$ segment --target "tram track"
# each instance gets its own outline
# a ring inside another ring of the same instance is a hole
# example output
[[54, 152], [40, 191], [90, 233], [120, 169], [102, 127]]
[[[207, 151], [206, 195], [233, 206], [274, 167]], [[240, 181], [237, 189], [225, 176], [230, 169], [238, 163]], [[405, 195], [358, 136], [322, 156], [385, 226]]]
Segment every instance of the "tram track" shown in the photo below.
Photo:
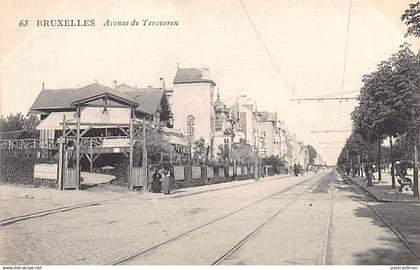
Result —
[[[153, 246], [143, 250], [134, 253], [126, 257], [113, 261], [111, 265], [118, 265], [130, 262], [131, 261], [149, 253], [164, 246], [174, 242], [190, 234], [208, 226], [222, 220], [232, 216], [238, 213], [262, 202], [281, 194], [285, 193], [314, 179], [319, 177], [321, 175], [315, 175], [311, 177], [298, 183], [282, 190], [269, 195], [265, 197], [219, 217], [177, 235], [165, 241], [159, 243]], [[246, 242], [250, 238], [260, 230], [264, 225], [268, 223], [284, 210], [287, 206], [291, 204], [295, 201], [301, 196], [312, 188], [312, 187], [300, 193], [292, 199], [286, 203], [287, 204], [271, 216], [262, 224], [253, 230], [238, 243], [218, 259], [212, 264], [218, 264], [217, 261], [223, 261], [223, 257], [229, 253], [236, 250]]]
[[[88, 207], [101, 205], [104, 203], [130, 197], [136, 196], [136, 194], [129, 194], [131, 195], [122, 196], [115, 198], [111, 199], [94, 201], [83, 203], [70, 205], [54, 208], [44, 210], [27, 214], [21, 215], [16, 216], [0, 220], [0, 227], [5, 226], [11, 225], [15, 223], [23, 221], [47, 216], [60, 213], [67, 212]], [[145, 200], [152, 200], [175, 199], [206, 193], [220, 191], [242, 187], [249, 185], [268, 182], [288, 177], [285, 177], [278, 177], [270, 179], [266, 181], [260, 181], [248, 183], [232, 186], [213, 189], [201, 191], [183, 195], [178, 195], [171, 197], [158, 198], [150, 199]]]
[[[378, 217], [384, 225], [394, 233], [399, 240], [408, 250], [418, 261], [419, 264], [420, 262], [420, 255], [410, 244], [386, 218], [371, 204], [369, 202], [358, 190], [361, 187], [354, 188], [357, 186], [356, 185], [350, 178], [343, 174], [340, 174], [341, 178], [352, 187], [352, 188], [358, 196], [363, 202], [363, 205], [367, 206]], [[371, 195], [369, 194], [372, 197]]]
[[323, 253], [323, 257], [322, 264], [325, 265], [330, 264], [330, 259], [329, 246], [331, 235], [332, 220], [333, 214], [334, 198], [335, 188], [334, 177], [332, 177], [332, 180], [330, 184], [331, 196], [328, 213], [327, 223], [325, 236]]
[[98, 206], [102, 204], [107, 202], [114, 201], [125, 198], [129, 197], [132, 195], [128, 195], [126, 196], [121, 196], [116, 198], [104, 200], [93, 201], [85, 203], [77, 204], [66, 206], [35, 212], [28, 214], [16, 216], [0, 220], [0, 226], [6, 226], [11, 225], [15, 223], [31, 219], [39, 218], [55, 214], [71, 211], [78, 209], [94, 206]]
[[[295, 202], [305, 194], [309, 191], [313, 190], [313, 186], [304, 191], [288, 202], [271, 216], [242, 239], [224, 254], [212, 263], [212, 265], [219, 265], [230, 257], [250, 240], [254, 236], [260, 231], [276, 217], [287, 209], [291, 204]], [[334, 182], [332, 181], [330, 189], [331, 191], [331, 198], [329, 206], [328, 215], [328, 219], [326, 231], [322, 261], [324, 265], [328, 263], [329, 257], [329, 245], [331, 226], [333, 204], [334, 196], [333, 197], [334, 191]], [[329, 174], [327, 174], [322, 177], [324, 177]]]

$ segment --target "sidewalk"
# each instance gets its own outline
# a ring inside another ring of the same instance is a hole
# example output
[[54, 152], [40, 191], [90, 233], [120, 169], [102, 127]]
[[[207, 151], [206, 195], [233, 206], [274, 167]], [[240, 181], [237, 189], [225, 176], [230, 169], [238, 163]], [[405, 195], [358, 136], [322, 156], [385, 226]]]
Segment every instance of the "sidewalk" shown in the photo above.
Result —
[[373, 187], [367, 187], [366, 177], [356, 177], [351, 179], [363, 189], [370, 194], [377, 200], [381, 202], [392, 202], [415, 203], [420, 203], [420, 198], [413, 198], [413, 191], [405, 192], [407, 191], [401, 192], [399, 190], [399, 185], [396, 179], [396, 187], [392, 190], [392, 184], [391, 175], [382, 172], [382, 179], [379, 183], [377, 173], [375, 173], [375, 180], [373, 180]]
[[[89, 204], [101, 201], [107, 201], [118, 200], [122, 198], [132, 199], [137, 201], [144, 200], [156, 200], [185, 197], [203, 193], [232, 188], [245, 185], [249, 185], [284, 178], [291, 175], [277, 175], [265, 178], [260, 178], [260, 181], [249, 180], [235, 181], [189, 188], [174, 190], [168, 196], [162, 193], [140, 192], [142, 193], [129, 192], [127, 188], [119, 188], [117, 192], [108, 187], [113, 185], [98, 186], [85, 190], [69, 190], [63, 191], [55, 189], [38, 188], [8, 185], [0, 185], [0, 221], [16, 216], [27, 215], [33, 213], [47, 211], [54, 209], [64, 208], [82, 204]], [[97, 182], [101, 182], [103, 178], [99, 177]]]
[[208, 192], [211, 192], [223, 189], [227, 189], [246, 185], [255, 184], [272, 180], [286, 178], [292, 175], [274, 175], [267, 177], [261, 177], [257, 182], [253, 179], [243, 180], [237, 180], [215, 184], [184, 188], [173, 190], [170, 191], [172, 192], [168, 195], [161, 193], [142, 192], [142, 193], [146, 199], [161, 199], [178, 198], [195, 195]]

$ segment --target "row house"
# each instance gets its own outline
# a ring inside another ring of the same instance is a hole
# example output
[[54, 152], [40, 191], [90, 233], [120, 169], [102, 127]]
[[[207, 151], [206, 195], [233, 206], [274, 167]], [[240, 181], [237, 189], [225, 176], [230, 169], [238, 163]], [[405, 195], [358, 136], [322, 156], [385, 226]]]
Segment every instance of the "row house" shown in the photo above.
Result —
[[169, 101], [173, 115], [173, 127], [193, 140], [203, 138], [206, 145], [210, 146], [209, 156], [215, 158], [221, 147], [226, 149], [235, 143], [245, 143], [251, 145], [256, 153], [257, 151], [261, 157], [274, 156], [285, 159], [289, 165], [298, 164], [308, 164], [307, 148], [286, 130], [285, 123], [278, 118], [277, 113], [265, 112], [259, 112], [256, 101], [244, 95], [229, 99], [221, 100], [219, 91], [214, 99], [216, 83], [211, 78], [209, 68], [178, 68], [173, 83], [173, 90], [168, 90]]
[[278, 119], [277, 113], [264, 111], [259, 113], [260, 117], [259, 122], [260, 132], [260, 136], [263, 142], [259, 153], [263, 156], [275, 156], [279, 158], [285, 158], [287, 151], [286, 138], [284, 128], [284, 123]]
[[220, 99], [220, 93], [218, 92], [216, 100], [214, 104], [215, 116], [215, 130], [213, 138], [214, 148], [213, 156], [217, 158], [217, 153], [222, 149], [229, 150], [234, 143], [246, 143], [244, 130], [241, 129], [238, 115], [232, 107], [228, 108]]
[[293, 166], [294, 164], [303, 166], [305, 169], [309, 163], [309, 152], [307, 148], [303, 142], [298, 140], [297, 139], [295, 134], [291, 134], [287, 129], [285, 129], [286, 139], [287, 152], [286, 155], [286, 160], [289, 166]]

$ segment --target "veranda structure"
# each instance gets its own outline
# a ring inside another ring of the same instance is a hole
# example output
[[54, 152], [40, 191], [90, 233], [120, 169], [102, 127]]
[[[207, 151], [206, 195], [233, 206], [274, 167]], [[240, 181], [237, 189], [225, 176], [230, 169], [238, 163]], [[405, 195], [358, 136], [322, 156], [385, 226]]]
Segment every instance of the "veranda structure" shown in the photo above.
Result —
[[[66, 119], [65, 114], [62, 121], [63, 135], [60, 141], [59, 176], [59, 185], [62, 189], [67, 188], [80, 188], [80, 159], [85, 155], [89, 161], [91, 169], [96, 158], [103, 154], [112, 153], [122, 153], [129, 157], [128, 178], [128, 186], [130, 190], [138, 186], [144, 186], [147, 173], [147, 154], [145, 144], [145, 137], [147, 116], [148, 115], [136, 109], [139, 104], [131, 100], [116, 95], [111, 93], [104, 93], [75, 101], [71, 105], [76, 108], [76, 112], [75, 119]], [[142, 136], [143, 147], [142, 168], [134, 168], [133, 163], [133, 149], [136, 138]], [[102, 131], [107, 129], [117, 129], [119, 132], [118, 136], [104, 136]], [[68, 157], [74, 149], [75, 162], [74, 166]], [[87, 137], [87, 133], [98, 134], [97, 130], [101, 136]]]

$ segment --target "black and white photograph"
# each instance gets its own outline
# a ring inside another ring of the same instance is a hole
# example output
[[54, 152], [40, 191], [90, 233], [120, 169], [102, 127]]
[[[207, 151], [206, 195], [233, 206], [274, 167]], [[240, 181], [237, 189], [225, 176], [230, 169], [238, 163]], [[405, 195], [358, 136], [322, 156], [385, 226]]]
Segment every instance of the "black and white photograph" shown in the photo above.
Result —
[[418, 270], [420, 263], [420, 204], [418, 175], [420, 148], [420, 0], [0, 0], [0, 265], [3, 269], [54, 269], [64, 266], [75, 268], [104, 266], [163, 267], [223, 265], [230, 268], [243, 266], [309, 269], [352, 267], [363, 269]]

